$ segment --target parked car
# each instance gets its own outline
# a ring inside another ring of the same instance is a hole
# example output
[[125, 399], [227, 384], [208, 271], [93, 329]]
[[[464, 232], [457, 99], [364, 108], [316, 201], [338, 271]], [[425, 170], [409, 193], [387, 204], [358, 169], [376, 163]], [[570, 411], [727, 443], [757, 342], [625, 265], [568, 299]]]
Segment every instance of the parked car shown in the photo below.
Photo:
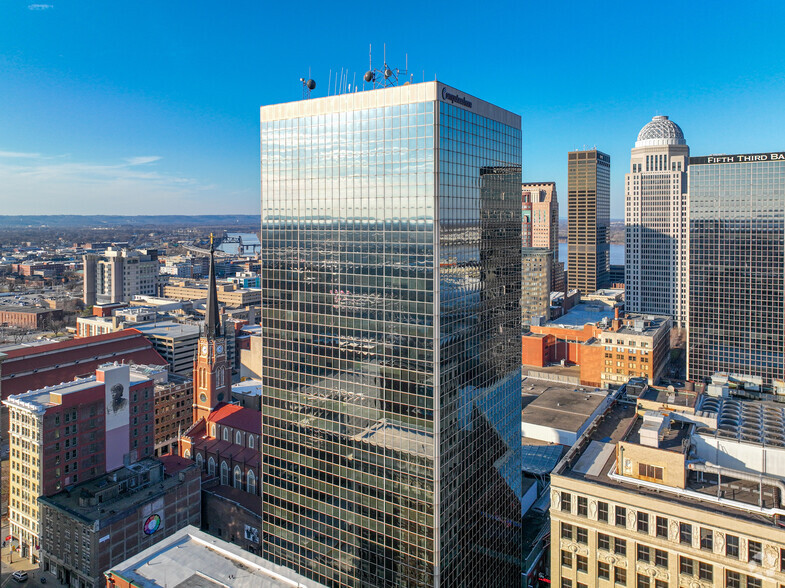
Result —
[[12, 578], [18, 582], [23, 582], [27, 580], [28, 579], [28, 575], [26, 571], [16, 571], [12, 573]]

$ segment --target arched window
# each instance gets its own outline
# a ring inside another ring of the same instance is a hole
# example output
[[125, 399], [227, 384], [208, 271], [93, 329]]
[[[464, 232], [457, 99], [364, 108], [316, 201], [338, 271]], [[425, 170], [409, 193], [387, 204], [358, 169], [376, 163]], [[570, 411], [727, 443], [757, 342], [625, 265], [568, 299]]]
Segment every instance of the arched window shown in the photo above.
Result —
[[220, 483], [223, 485], [228, 485], [228, 467], [225, 461], [221, 461]]
[[210, 433], [211, 437], [215, 438], [216, 436], [216, 426], [213, 422], [211, 425]]
[[202, 467], [203, 469], [203, 457], [201, 453], [197, 453], [195, 457], [196, 463], [201, 471]]
[[223, 426], [223, 433], [222, 437], [224, 441], [229, 441], [229, 431], [228, 427]]
[[213, 457], [211, 456], [208, 461], [208, 463], [207, 470], [209, 475], [215, 475], [215, 461]]
[[248, 446], [250, 449], [254, 449], [254, 437], [253, 435], [249, 435], [248, 438]]
[[242, 445], [242, 435], [240, 431], [237, 431], [235, 437], [235, 443], [238, 445]]
[[234, 470], [234, 487], [238, 489], [242, 489], [242, 472], [239, 466], [236, 466]]
[[191, 458], [191, 453], [190, 449], [186, 448], [183, 454], [184, 458], [189, 459]]
[[255, 476], [253, 470], [249, 470], [247, 474], [246, 483], [247, 481], [247, 486], [246, 491], [251, 494], [256, 495], [256, 485]]

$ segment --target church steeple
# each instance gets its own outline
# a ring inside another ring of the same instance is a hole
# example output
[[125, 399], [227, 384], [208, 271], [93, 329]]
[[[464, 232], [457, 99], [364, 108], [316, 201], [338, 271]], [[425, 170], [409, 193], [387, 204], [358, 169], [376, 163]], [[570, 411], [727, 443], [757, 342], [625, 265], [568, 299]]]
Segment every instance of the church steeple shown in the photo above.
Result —
[[209, 271], [208, 292], [205, 321], [206, 325], [206, 336], [211, 339], [221, 336], [221, 328], [218, 303], [215, 273], [214, 248], [213, 236], [211, 232], [210, 239], [210, 260]]
[[220, 320], [215, 276], [213, 236], [211, 234], [209, 282], [205, 321], [205, 332], [199, 338], [197, 353], [194, 362], [193, 380], [194, 384], [194, 396], [193, 409], [194, 421], [207, 417], [218, 403], [229, 401], [231, 394], [231, 371], [227, 362], [226, 341], [222, 331]]

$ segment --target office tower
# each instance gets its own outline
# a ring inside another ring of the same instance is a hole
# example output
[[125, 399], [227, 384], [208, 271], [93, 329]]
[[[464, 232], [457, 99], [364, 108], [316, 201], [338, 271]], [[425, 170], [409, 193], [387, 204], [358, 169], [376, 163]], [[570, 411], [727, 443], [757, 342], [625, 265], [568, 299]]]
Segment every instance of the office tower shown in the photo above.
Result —
[[770, 153], [691, 157], [688, 175], [690, 238], [689, 276], [688, 377], [694, 380], [705, 380], [718, 371], [759, 377], [764, 385], [771, 385], [773, 380], [785, 378], [785, 153]]
[[[551, 586], [633, 586], [637, 588], [697, 587], [780, 588], [785, 580], [785, 533], [780, 520], [785, 472], [785, 450], [782, 446], [784, 412], [780, 403], [709, 397], [682, 390], [677, 393], [645, 386], [634, 404], [615, 402], [588, 425], [586, 433], [571, 449], [571, 458], [562, 460], [551, 474]], [[755, 430], [754, 437], [742, 431]]]
[[521, 299], [521, 305], [522, 325], [525, 332], [531, 324], [548, 321], [550, 317], [550, 300], [553, 263], [552, 250], [544, 248], [524, 247], [522, 251], [522, 265], [521, 274], [522, 278]]
[[521, 199], [522, 203], [522, 245], [524, 248], [528, 248], [532, 247], [532, 201], [531, 194], [527, 191], [523, 190]]
[[103, 255], [87, 254], [83, 256], [84, 275], [83, 300], [86, 305], [105, 304], [130, 301], [135, 295], [156, 295], [159, 281], [159, 264], [157, 250], [131, 250], [124, 248], [109, 247]]
[[520, 582], [521, 454], [520, 417], [521, 117], [437, 82], [427, 82], [261, 108], [263, 400], [263, 461], [264, 556], [329, 586], [512, 586]]
[[568, 153], [568, 289], [579, 289], [584, 294], [589, 294], [609, 285], [610, 245], [610, 157], [595, 149], [586, 151], [576, 151]]
[[19, 540], [21, 555], [34, 563], [38, 560], [42, 527], [38, 501], [38, 496], [49, 496], [82, 481], [86, 481], [145, 457], [152, 457], [154, 442], [153, 381], [122, 364], [104, 364], [91, 376], [10, 396], [2, 402], [8, 408], [10, 427], [11, 481], [9, 506], [11, 535]]
[[641, 129], [631, 154], [630, 173], [625, 175], [625, 274], [626, 308], [632, 312], [670, 315], [678, 327], [685, 327], [687, 308], [688, 201], [687, 194], [687, 169], [689, 161], [689, 150], [680, 127], [666, 116], [656, 116]]
[[541, 182], [537, 183], [522, 183], [522, 189], [524, 194], [528, 192], [531, 203], [532, 227], [532, 236], [531, 247], [546, 248], [552, 251], [553, 258], [552, 281], [550, 287], [552, 291], [563, 291], [565, 286], [564, 279], [564, 263], [559, 261], [559, 207], [555, 182]]

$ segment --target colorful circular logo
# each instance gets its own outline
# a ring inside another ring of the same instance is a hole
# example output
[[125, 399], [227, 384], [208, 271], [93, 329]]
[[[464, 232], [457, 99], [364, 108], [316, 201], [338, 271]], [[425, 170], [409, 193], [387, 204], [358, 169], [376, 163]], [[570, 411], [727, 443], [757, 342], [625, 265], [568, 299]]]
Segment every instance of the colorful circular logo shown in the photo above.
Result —
[[144, 524], [143, 530], [146, 535], [151, 535], [159, 529], [161, 522], [161, 518], [158, 514], [154, 514], [147, 518]]

